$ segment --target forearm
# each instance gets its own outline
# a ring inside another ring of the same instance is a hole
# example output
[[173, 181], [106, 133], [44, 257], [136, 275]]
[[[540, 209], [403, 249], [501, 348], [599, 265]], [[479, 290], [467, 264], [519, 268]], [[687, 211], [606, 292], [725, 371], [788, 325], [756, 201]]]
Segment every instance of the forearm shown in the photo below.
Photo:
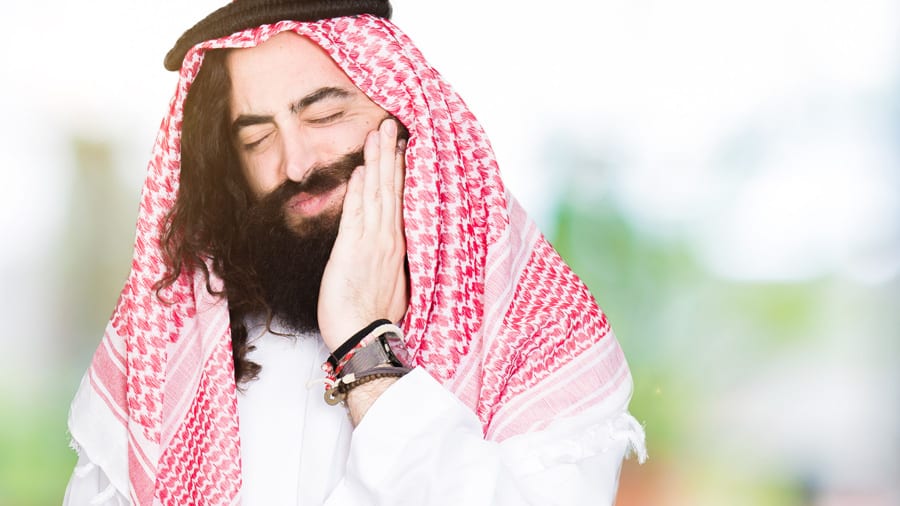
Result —
[[361, 385], [348, 392], [345, 401], [352, 422], [355, 427], [359, 424], [374, 402], [392, 385], [396, 382], [398, 378], [380, 378], [375, 380]]

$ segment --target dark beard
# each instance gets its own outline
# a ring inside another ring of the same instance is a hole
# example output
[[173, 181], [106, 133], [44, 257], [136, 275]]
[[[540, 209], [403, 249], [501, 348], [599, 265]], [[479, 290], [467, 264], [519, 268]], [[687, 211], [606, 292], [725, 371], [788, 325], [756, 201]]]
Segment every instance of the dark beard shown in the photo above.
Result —
[[302, 182], [287, 181], [255, 204], [249, 211], [241, 229], [241, 240], [237, 247], [241, 261], [255, 277], [259, 294], [268, 309], [286, 328], [300, 333], [318, 330], [317, 312], [318, 298], [322, 276], [336, 238], [340, 222], [341, 212], [327, 211], [293, 226], [288, 225], [285, 212], [286, 203], [297, 193], [323, 194], [347, 182], [354, 169], [365, 162], [361, 148], [326, 166], [314, 168]]

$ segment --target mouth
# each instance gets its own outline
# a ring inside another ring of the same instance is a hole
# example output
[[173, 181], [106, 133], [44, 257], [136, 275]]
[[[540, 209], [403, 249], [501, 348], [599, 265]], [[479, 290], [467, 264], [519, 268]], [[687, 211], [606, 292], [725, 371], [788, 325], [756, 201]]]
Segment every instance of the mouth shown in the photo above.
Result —
[[340, 197], [344, 194], [346, 185], [342, 184], [325, 191], [312, 193], [308, 192], [299, 192], [288, 200], [285, 207], [288, 214], [298, 218], [308, 218], [320, 215], [335, 204], [340, 202]]

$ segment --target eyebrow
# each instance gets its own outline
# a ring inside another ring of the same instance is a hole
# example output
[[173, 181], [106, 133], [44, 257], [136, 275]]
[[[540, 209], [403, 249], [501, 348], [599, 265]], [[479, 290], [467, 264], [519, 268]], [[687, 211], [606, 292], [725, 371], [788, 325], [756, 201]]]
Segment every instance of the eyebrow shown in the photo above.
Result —
[[[346, 98], [351, 96], [351, 92], [343, 88], [333, 87], [322, 87], [294, 102], [290, 104], [290, 110], [292, 114], [296, 114], [316, 103], [329, 98]], [[273, 123], [274, 117], [270, 115], [241, 114], [232, 122], [231, 127], [232, 134], [236, 136], [241, 129], [247, 127], [260, 124]]]

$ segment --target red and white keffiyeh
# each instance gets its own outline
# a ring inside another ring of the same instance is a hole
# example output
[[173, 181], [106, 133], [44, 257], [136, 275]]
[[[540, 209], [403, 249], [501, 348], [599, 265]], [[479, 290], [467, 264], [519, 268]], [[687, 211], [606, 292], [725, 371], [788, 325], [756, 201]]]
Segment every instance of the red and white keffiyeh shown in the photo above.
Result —
[[541, 429], [554, 419], [573, 415], [631, 389], [631, 377], [621, 349], [589, 291], [568, 268], [505, 189], [487, 137], [465, 104], [391, 21], [366, 15], [304, 23], [285, 20], [196, 45], [185, 57], [176, 92], [157, 139], [141, 199], [132, 269], [104, 336], [73, 404], [69, 425], [74, 441], [135, 504], [236, 504], [241, 485], [240, 448], [227, 302], [209, 294], [202, 273], [185, 274], [163, 295], [174, 303], [161, 304], [153, 287], [164, 271], [159, 239], [164, 217], [174, 202], [179, 183], [181, 126], [184, 99], [207, 49], [252, 47], [283, 31], [291, 30], [319, 44], [370, 98], [409, 127], [404, 207], [411, 289], [410, 307], [403, 323], [407, 362], [424, 368], [469, 406], [482, 422], [486, 440], [501, 441], [513, 435]]

